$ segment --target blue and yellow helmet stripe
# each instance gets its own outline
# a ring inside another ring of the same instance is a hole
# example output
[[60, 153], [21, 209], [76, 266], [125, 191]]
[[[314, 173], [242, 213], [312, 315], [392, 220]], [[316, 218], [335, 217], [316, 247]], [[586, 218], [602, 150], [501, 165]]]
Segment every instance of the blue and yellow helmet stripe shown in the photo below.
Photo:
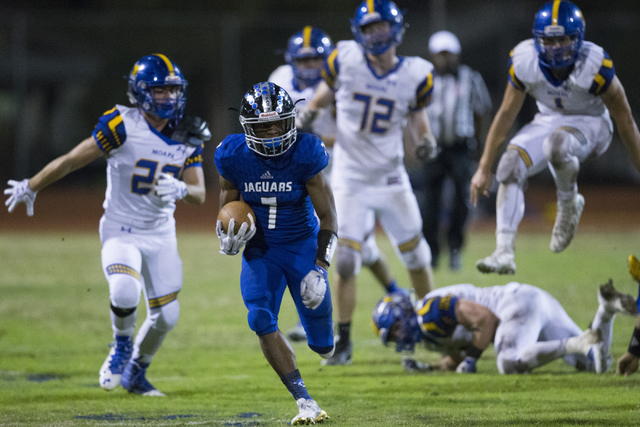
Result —
[[311, 44], [311, 39], [313, 27], [309, 26], [305, 26], [303, 30], [303, 48], [309, 48]]
[[554, 0], [553, 6], [552, 9], [552, 25], [558, 25], [558, 21], [559, 9], [561, 1], [562, 0]]
[[165, 64], [170, 74], [170, 76], [175, 76], [175, 71], [172, 63], [165, 55], [157, 53], [156, 53], [152, 55], [159, 57]]
[[374, 13], [375, 11], [375, 9], [374, 0], [367, 0], [367, 9], [368, 13]]

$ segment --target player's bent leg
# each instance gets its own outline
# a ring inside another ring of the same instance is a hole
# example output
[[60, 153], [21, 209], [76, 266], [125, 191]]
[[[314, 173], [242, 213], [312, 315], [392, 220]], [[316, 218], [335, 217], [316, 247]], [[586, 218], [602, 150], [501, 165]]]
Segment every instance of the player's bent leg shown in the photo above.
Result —
[[[133, 354], [123, 373], [121, 381], [123, 388], [132, 393], [144, 396], [165, 396], [146, 379], [146, 372], [155, 354], [168, 334], [178, 323], [180, 308], [177, 298], [177, 291], [175, 293], [158, 298], [149, 299], [150, 308], [148, 315], [140, 329], [136, 338]], [[165, 305], [157, 306], [163, 301], [168, 301]]]
[[570, 243], [575, 235], [584, 204], [584, 197], [577, 192], [577, 179], [580, 167], [579, 159], [573, 152], [583, 147], [577, 135], [584, 139], [579, 130], [571, 127], [561, 127], [550, 134], [543, 142], [543, 152], [550, 165], [550, 169], [556, 184], [558, 197], [557, 212], [550, 245], [550, 249], [557, 253], [562, 252]]
[[409, 274], [412, 285], [416, 293], [416, 298], [422, 298], [429, 292], [435, 288], [434, 283], [433, 275], [431, 267], [431, 251], [423, 235], [419, 235], [410, 241], [399, 245], [398, 247]]
[[493, 254], [476, 262], [477, 269], [484, 273], [514, 274], [516, 266], [514, 261], [515, 241], [518, 227], [524, 215], [525, 204], [523, 190], [527, 175], [527, 164], [524, 160], [522, 152], [513, 146], [505, 151], [499, 162], [496, 177], [499, 183], [496, 205], [496, 249]]
[[[112, 390], [120, 385], [123, 372], [132, 355], [133, 349], [133, 337], [137, 314], [136, 308], [140, 299], [141, 285], [140, 280], [131, 274], [114, 273], [117, 269], [107, 267], [107, 276], [109, 283], [111, 298], [111, 321], [115, 339], [111, 344], [111, 349], [99, 372], [99, 385], [106, 390]], [[132, 273], [137, 273], [133, 270], [126, 270]]]

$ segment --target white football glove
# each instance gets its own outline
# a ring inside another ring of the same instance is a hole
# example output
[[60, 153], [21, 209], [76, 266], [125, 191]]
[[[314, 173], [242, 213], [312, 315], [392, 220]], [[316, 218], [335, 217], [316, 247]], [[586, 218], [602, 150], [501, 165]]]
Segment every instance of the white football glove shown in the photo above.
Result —
[[438, 155], [440, 151], [440, 147], [438, 146], [436, 141], [433, 136], [428, 134], [424, 134], [421, 139], [421, 144], [417, 146], [415, 151], [416, 157], [420, 160], [425, 161], [429, 161], [435, 159]]
[[466, 357], [458, 366], [456, 370], [457, 373], [476, 373], [476, 359], [471, 357]]
[[318, 115], [318, 109], [306, 109], [297, 115], [296, 122], [296, 128], [306, 130], [310, 129], [313, 122]]
[[29, 179], [25, 179], [21, 181], [9, 180], [8, 183], [11, 187], [4, 190], [4, 194], [11, 196], [5, 201], [5, 206], [8, 206], [8, 212], [12, 213], [14, 210], [17, 204], [23, 202], [26, 206], [28, 216], [34, 216], [34, 202], [38, 191], [32, 191], [29, 186]]
[[172, 175], [167, 173], [161, 172], [157, 181], [153, 188], [156, 195], [160, 197], [163, 202], [167, 203], [183, 199], [188, 193], [187, 185], [182, 181], [177, 179]]
[[231, 218], [228, 225], [228, 231], [226, 234], [223, 230], [222, 223], [219, 219], [217, 222], [216, 230], [220, 243], [220, 253], [228, 255], [236, 255], [239, 251], [256, 233], [256, 227], [252, 217], [250, 214], [249, 217], [251, 224], [244, 222], [240, 227], [237, 234], [234, 233], [235, 219]]
[[302, 280], [300, 290], [300, 294], [305, 307], [315, 310], [322, 304], [327, 290], [328, 284], [327, 271], [323, 268], [316, 265], [314, 269], [309, 272]]

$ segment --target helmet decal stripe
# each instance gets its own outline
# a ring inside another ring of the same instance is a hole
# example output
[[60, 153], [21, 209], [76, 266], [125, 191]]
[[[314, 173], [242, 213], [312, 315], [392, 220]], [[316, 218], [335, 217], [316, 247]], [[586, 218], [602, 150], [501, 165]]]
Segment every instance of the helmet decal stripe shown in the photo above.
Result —
[[155, 53], [157, 54], [152, 54], [156, 56], [157, 56], [163, 60], [163, 61], [166, 65], [170, 74], [170, 76], [175, 76], [174, 68], [172, 63], [171, 62], [165, 55]]
[[375, 11], [375, 9], [374, 0], [367, 0], [367, 7], [368, 13], [374, 13]]
[[554, 25], [558, 25], [558, 21], [559, 9], [561, 1], [562, 0], [554, 0], [554, 2], [552, 12], [552, 24]]
[[310, 26], [305, 26], [303, 30], [303, 48], [309, 48], [311, 43], [311, 37], [313, 28]]

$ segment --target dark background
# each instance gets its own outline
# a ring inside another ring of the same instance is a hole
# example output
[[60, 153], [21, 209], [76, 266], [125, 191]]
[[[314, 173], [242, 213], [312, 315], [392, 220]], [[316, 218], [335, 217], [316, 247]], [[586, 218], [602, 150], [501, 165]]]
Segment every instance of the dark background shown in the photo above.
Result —
[[[227, 111], [228, 107], [237, 107], [243, 94], [253, 83], [267, 79], [271, 71], [283, 62], [282, 51], [289, 36], [306, 25], [318, 26], [330, 34], [334, 41], [352, 38], [348, 22], [360, 2], [351, 0], [299, 1], [285, 0], [193, 0], [171, 1], [113, 0], [13, 1], [3, 0], [0, 6], [0, 180], [29, 178], [49, 161], [65, 152], [90, 135], [100, 115], [117, 104], [128, 105], [125, 77], [136, 60], [149, 53], [164, 53], [180, 66], [189, 83], [187, 112], [208, 119], [214, 137], [205, 150], [205, 172], [210, 190], [217, 186], [217, 175], [213, 162], [214, 147], [229, 133], [241, 132], [236, 113]], [[495, 113], [507, 82], [507, 64], [510, 50], [520, 41], [530, 37], [533, 17], [544, 2], [528, 0], [397, 0], [398, 8], [406, 10], [405, 21], [409, 26], [398, 54], [428, 57], [427, 42], [431, 32], [444, 29], [457, 33], [462, 45], [462, 61], [481, 72], [491, 93]], [[634, 112], [640, 107], [640, 2], [633, 0], [609, 2], [591, 0], [576, 2], [586, 19], [586, 39], [604, 47], [611, 57]], [[581, 184], [622, 186], [637, 185], [640, 181], [616, 132], [610, 150], [598, 160], [583, 165], [579, 180]], [[104, 159], [64, 178], [63, 186], [105, 185]], [[537, 108], [529, 98], [513, 131], [532, 118]], [[544, 173], [532, 180], [531, 185], [553, 185], [549, 173]]]

